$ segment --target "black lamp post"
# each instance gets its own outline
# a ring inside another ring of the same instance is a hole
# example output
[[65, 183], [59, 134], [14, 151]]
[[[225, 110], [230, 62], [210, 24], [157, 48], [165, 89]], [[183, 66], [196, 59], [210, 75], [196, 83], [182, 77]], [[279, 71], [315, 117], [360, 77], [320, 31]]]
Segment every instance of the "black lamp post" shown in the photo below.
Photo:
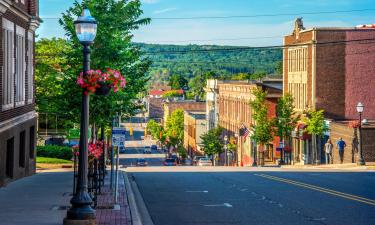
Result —
[[228, 137], [226, 134], [224, 137], [224, 143], [225, 157], [225, 166], [228, 166]]
[[[80, 133], [79, 154], [78, 175], [76, 189], [75, 193], [71, 200], [71, 208], [68, 210], [66, 219], [64, 220], [64, 224], [78, 224], [77, 221], [82, 221], [82, 224], [95, 224], [95, 211], [91, 208], [92, 200], [88, 192], [88, 137], [89, 115], [89, 96], [84, 94], [85, 90], [83, 90], [82, 93], [81, 116]], [[90, 51], [89, 47], [93, 42], [95, 38], [97, 29], [97, 22], [91, 15], [88, 9], [84, 8], [81, 16], [74, 21], [77, 38], [83, 46], [83, 73], [85, 77], [90, 69]], [[85, 221], [90, 221], [90, 223], [84, 222]]]
[[365, 162], [363, 158], [362, 147], [362, 114], [364, 110], [364, 105], [360, 102], [359, 102], [356, 107], [356, 109], [359, 114], [359, 153], [358, 158], [357, 165], [365, 165]]

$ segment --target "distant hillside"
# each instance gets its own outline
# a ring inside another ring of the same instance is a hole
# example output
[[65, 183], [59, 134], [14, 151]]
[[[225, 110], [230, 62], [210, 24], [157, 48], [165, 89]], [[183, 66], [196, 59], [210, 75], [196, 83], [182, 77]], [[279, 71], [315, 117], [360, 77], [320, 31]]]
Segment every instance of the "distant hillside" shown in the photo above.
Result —
[[[145, 52], [154, 52], [154, 54], [148, 54], [148, 56], [153, 62], [153, 63], [149, 71], [153, 82], [163, 82], [167, 81], [169, 76], [173, 74], [180, 74], [188, 78], [190, 78], [196, 74], [213, 71], [225, 77], [239, 73], [246, 73], [265, 72], [269, 74], [275, 73], [276, 66], [282, 59], [282, 49], [255, 49], [233, 50], [234, 46], [197, 45], [165, 45], [153, 44], [135, 43]], [[162, 53], [159, 52], [177, 52], [180, 54]], [[219, 49], [221, 50], [210, 51], [213, 49]]]

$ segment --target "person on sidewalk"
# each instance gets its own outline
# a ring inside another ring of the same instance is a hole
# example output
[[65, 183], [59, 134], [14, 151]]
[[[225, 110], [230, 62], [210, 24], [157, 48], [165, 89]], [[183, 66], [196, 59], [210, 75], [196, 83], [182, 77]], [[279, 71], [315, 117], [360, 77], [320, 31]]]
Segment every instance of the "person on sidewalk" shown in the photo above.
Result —
[[332, 162], [332, 151], [333, 145], [330, 139], [328, 139], [325, 145], [326, 160], [326, 164], [331, 164]]
[[343, 162], [344, 150], [346, 146], [345, 140], [344, 142], [342, 139], [342, 137], [340, 137], [336, 144], [337, 144], [338, 149], [339, 153], [340, 161], [341, 165]]

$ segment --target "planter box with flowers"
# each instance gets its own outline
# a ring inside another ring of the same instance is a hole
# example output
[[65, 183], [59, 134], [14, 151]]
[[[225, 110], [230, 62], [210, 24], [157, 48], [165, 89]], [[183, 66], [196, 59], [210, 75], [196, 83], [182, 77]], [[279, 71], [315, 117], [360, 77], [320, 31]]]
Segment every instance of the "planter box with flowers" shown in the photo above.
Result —
[[[89, 163], [93, 162], [94, 158], [95, 159], [99, 160], [104, 150], [104, 143], [101, 141], [97, 141], [94, 143], [92, 142], [88, 144], [88, 150], [89, 156], [88, 154]], [[79, 146], [77, 145], [72, 148], [72, 150], [74, 155], [77, 156], [79, 155]]]
[[126, 81], [119, 71], [110, 69], [106, 70], [108, 71], [103, 72], [99, 70], [88, 70], [86, 77], [82, 72], [77, 78], [77, 85], [84, 89], [85, 91], [84, 93], [87, 95], [91, 93], [95, 93], [97, 95], [108, 95], [111, 89], [116, 93], [119, 89], [125, 87]]

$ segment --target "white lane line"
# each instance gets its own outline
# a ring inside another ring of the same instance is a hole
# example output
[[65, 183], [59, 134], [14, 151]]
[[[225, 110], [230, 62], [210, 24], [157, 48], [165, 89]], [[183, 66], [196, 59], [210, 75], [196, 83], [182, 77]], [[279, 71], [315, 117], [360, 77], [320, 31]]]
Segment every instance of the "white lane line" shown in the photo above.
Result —
[[203, 205], [206, 207], [226, 207], [230, 208], [233, 207], [231, 204], [227, 203], [222, 203], [224, 204], [219, 204], [207, 205]]
[[202, 191], [186, 191], [184, 192], [191, 193], [208, 193], [208, 191], [206, 190]]

